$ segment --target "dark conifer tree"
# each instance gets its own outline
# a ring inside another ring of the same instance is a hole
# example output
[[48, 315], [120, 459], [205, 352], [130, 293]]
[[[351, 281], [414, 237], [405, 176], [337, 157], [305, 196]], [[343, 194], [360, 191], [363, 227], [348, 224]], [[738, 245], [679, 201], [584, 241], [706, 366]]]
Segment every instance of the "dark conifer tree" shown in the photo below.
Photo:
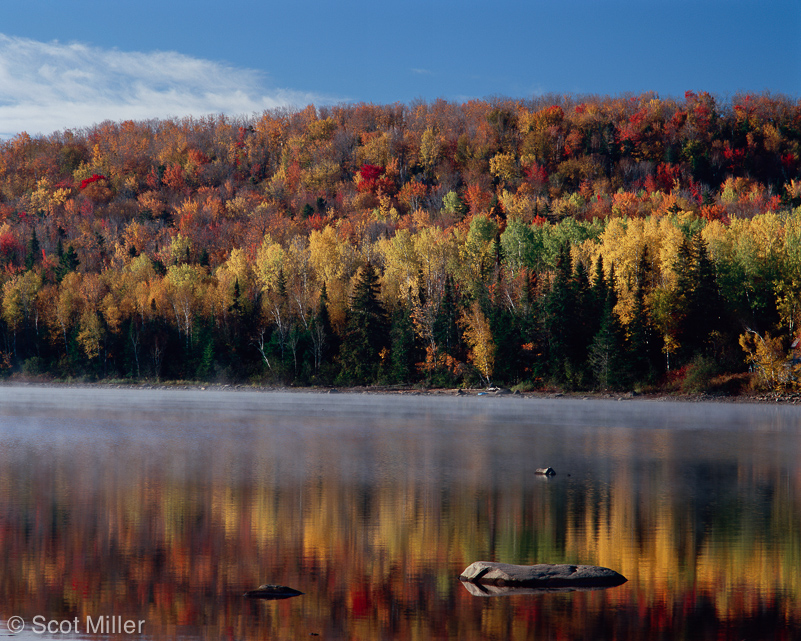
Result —
[[275, 325], [275, 331], [273, 332], [272, 341], [277, 342], [280, 354], [280, 361], [282, 366], [286, 365], [285, 360], [287, 356], [287, 351], [289, 336], [291, 329], [288, 300], [286, 286], [286, 280], [283, 269], [279, 269], [275, 291], [275, 299], [272, 305], [272, 314]]
[[310, 323], [310, 336], [312, 345], [313, 365], [314, 375], [322, 381], [326, 381], [333, 377], [334, 363], [334, 355], [339, 351], [338, 335], [333, 330], [329, 315], [327, 289], [325, 283], [323, 282], [317, 307]]
[[213, 334], [209, 331], [203, 331], [199, 341], [200, 351], [195, 375], [198, 380], [205, 381], [210, 381], [214, 379], [215, 363], [215, 342]]
[[235, 358], [240, 346], [241, 327], [245, 316], [245, 306], [243, 302], [241, 290], [238, 277], [234, 283], [234, 289], [231, 304], [227, 310], [229, 317], [225, 340], [227, 344], [226, 355], [231, 358]]
[[634, 306], [632, 310], [632, 316], [627, 328], [627, 345], [629, 374], [632, 383], [650, 383], [655, 380], [659, 362], [659, 343], [645, 296], [652, 290], [651, 274], [652, 270], [651, 263], [648, 257], [648, 246], [643, 246], [637, 265], [636, 284], [634, 290]]
[[565, 383], [569, 377], [571, 344], [574, 333], [573, 328], [575, 309], [574, 293], [572, 285], [572, 262], [569, 245], [565, 243], [560, 249], [555, 266], [555, 274], [551, 289], [546, 297], [543, 322], [548, 344], [549, 373], [554, 382]]
[[684, 237], [679, 247], [674, 265], [674, 269], [677, 275], [677, 282], [674, 299], [673, 312], [678, 330], [676, 335], [680, 345], [677, 355], [679, 362], [685, 362], [689, 361], [697, 346], [694, 312], [697, 280], [697, 267], [690, 238]]
[[625, 368], [625, 355], [624, 332], [618, 317], [614, 311], [613, 296], [608, 296], [599, 330], [593, 340], [589, 350], [589, 362], [599, 389], [620, 389], [627, 384]]
[[605, 304], [612, 309], [614, 309], [618, 301], [618, 296], [616, 286], [617, 280], [614, 265], [611, 265], [606, 282], [606, 295]]
[[[416, 288], [418, 300], [421, 307], [425, 307], [427, 300], [427, 291], [425, 283], [425, 278], [422, 269], [418, 270]], [[412, 288], [410, 286], [408, 293], [407, 300], [409, 307], [412, 304], [413, 292]]]
[[60, 253], [57, 252], [59, 259], [54, 271], [57, 282], [61, 282], [66, 275], [71, 272], [76, 270], [80, 264], [76, 251], [72, 245], [68, 245], [67, 250], [63, 251], [61, 244], [61, 240], [59, 238], [58, 245], [58, 249], [61, 249]]
[[627, 347], [629, 368], [631, 376], [633, 382], [648, 383], [652, 382], [655, 377], [657, 359], [655, 357], [656, 335], [654, 331], [645, 301], [643, 288], [638, 286], [635, 292], [635, 298], [632, 317], [628, 325]]
[[439, 350], [446, 354], [455, 355], [459, 348], [459, 330], [457, 324], [459, 316], [455, 287], [451, 276], [447, 275], [445, 279], [442, 298], [434, 325], [434, 334]]
[[487, 300], [484, 312], [489, 322], [495, 347], [495, 360], [493, 378], [510, 383], [520, 379], [522, 371], [520, 319], [516, 313], [505, 305], [499, 300]]
[[287, 299], [286, 278], [283, 269], [279, 269], [276, 287], [276, 291], [280, 300], [282, 304], [286, 303]]
[[328, 336], [333, 340], [334, 334], [330, 319], [328, 307], [328, 298], [326, 284], [323, 282], [320, 295], [316, 317], [316, 321], [325, 331]]
[[369, 261], [359, 272], [354, 289], [346, 319], [346, 325], [341, 350], [342, 374], [346, 379], [364, 383], [372, 383], [377, 380], [382, 350], [389, 346], [389, 323], [387, 314], [379, 298], [380, 288], [377, 272]]
[[229, 307], [229, 311], [235, 318], [239, 318], [242, 314], [242, 310], [243, 308], [241, 298], [241, 289], [239, 284], [239, 280], [237, 277], [235, 280], [234, 287], [233, 298], [231, 306]]
[[414, 326], [411, 319], [410, 310], [406, 304], [400, 304], [393, 313], [390, 334], [391, 348], [390, 346], [391, 359], [389, 377], [392, 382], [403, 384], [409, 383], [414, 379], [415, 365], [419, 360], [417, 353]]
[[29, 241], [25, 259], [25, 266], [26, 270], [30, 270], [39, 261], [40, 253], [40, 244], [38, 240], [35, 226], [32, 231], [32, 235]]
[[577, 262], [573, 276], [572, 285], [574, 304], [574, 318], [571, 324], [573, 334], [570, 338], [570, 350], [569, 357], [574, 378], [576, 384], [582, 386], [586, 371], [589, 346], [598, 330], [599, 320], [595, 314], [593, 295], [586, 268], [583, 263]]
[[542, 323], [540, 322], [542, 302], [541, 298], [537, 296], [537, 276], [533, 273], [527, 273], [526, 284], [522, 289], [521, 306], [521, 313], [519, 319], [519, 340], [521, 348], [519, 356], [520, 360], [522, 377], [528, 379], [540, 379], [547, 374], [545, 370], [547, 363], [543, 357], [546, 350]]
[[676, 298], [674, 308], [678, 318], [678, 337], [681, 347], [678, 355], [683, 362], [688, 362], [696, 355], [710, 352], [710, 335], [720, 324], [720, 317], [722, 313], [722, 302], [719, 292], [714, 265], [709, 258], [706, 243], [697, 231], [691, 238], [684, 238], [679, 248], [675, 265], [677, 276]]
[[632, 318], [627, 327], [628, 351], [628, 361], [631, 378], [633, 383], [649, 383], [654, 381], [659, 360], [659, 349], [656, 333], [646, 301], [646, 295], [650, 291], [651, 281], [651, 264], [649, 259], [647, 246], [643, 246], [638, 262]]
[[593, 312], [597, 319], [596, 324], [600, 329], [600, 320], [603, 314], [608, 293], [608, 288], [607, 281], [604, 270], [603, 258], [599, 253], [595, 267], [595, 272], [591, 288]]
[[693, 299], [692, 313], [694, 318], [694, 325], [697, 331], [695, 339], [701, 350], [710, 352], [710, 336], [715, 329], [721, 326], [721, 318], [723, 311], [723, 306], [718, 287], [715, 266], [709, 257], [707, 245], [700, 233], [698, 232], [694, 235], [692, 245], [695, 262], [696, 284]]

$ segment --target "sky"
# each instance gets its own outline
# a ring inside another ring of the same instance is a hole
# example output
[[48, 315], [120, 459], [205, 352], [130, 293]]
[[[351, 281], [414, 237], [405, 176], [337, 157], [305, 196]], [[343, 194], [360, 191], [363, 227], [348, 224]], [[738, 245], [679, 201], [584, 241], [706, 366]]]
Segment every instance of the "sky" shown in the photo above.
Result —
[[212, 114], [251, 116], [272, 108], [362, 102], [380, 104], [444, 100], [456, 102], [494, 97], [527, 98], [547, 94], [637, 94], [651, 90], [661, 97], [682, 97], [686, 91], [707, 91], [724, 100], [738, 93], [766, 91], [801, 98], [801, 4], [800, 0], [524, 0], [368, 2], [364, 0], [225, 0], [139, 0], [135, 3], [82, 0], [29, 0], [4, 4], [0, 22], [0, 139], [26, 132], [32, 136], [85, 127], [107, 120], [196, 117]]

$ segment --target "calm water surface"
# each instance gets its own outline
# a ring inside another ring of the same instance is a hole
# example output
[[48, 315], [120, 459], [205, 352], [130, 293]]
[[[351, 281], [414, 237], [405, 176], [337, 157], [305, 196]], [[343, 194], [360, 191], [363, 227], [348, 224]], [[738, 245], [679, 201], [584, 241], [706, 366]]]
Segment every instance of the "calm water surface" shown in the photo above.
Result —
[[[0, 404], [0, 636], [9, 636], [6, 623], [17, 615], [26, 626], [17, 639], [97, 637], [130, 620], [136, 632], [112, 638], [267, 639], [797, 639], [801, 631], [801, 409], [780, 406], [490, 398], [1, 387]], [[518, 563], [580, 563], [610, 566], [630, 579], [625, 585], [605, 590], [473, 597], [456, 577], [476, 559]], [[241, 593], [266, 582], [302, 590], [302, 597], [268, 602], [245, 599]], [[535, 476], [534, 469], [547, 465], [558, 471], [552, 479]]]

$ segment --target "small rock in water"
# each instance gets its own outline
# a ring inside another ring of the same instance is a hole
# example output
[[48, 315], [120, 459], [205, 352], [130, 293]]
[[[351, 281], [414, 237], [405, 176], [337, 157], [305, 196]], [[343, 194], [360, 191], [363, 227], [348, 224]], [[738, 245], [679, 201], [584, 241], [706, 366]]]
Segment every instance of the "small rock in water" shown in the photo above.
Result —
[[257, 598], [271, 600], [284, 599], [302, 595], [302, 592], [286, 586], [269, 584], [265, 584], [256, 589], [245, 592], [244, 596], [251, 598]]

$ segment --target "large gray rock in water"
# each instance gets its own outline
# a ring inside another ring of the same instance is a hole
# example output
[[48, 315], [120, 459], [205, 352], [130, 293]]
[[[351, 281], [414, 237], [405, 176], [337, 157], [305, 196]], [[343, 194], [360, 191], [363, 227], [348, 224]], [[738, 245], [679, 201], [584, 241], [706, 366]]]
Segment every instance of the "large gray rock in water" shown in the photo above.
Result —
[[609, 587], [619, 585], [628, 580], [612, 569], [596, 566], [561, 564], [540, 564], [528, 566], [479, 561], [473, 563], [464, 570], [459, 578], [465, 582], [500, 586], [513, 585], [548, 588], [569, 587]]

